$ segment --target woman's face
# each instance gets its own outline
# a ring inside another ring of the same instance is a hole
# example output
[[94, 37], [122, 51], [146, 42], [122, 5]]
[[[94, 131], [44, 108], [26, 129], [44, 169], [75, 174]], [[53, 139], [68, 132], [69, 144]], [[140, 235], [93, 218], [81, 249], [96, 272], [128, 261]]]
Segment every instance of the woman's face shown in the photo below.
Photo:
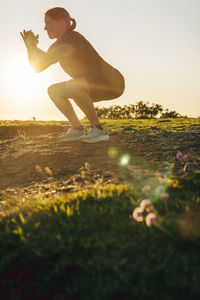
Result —
[[46, 30], [50, 39], [52, 39], [57, 38], [57, 39], [61, 37], [61, 35], [65, 32], [67, 28], [67, 24], [65, 20], [63, 19], [59, 20], [55, 20], [48, 16], [48, 15], [46, 16], [45, 17], [45, 25], [44, 30]]

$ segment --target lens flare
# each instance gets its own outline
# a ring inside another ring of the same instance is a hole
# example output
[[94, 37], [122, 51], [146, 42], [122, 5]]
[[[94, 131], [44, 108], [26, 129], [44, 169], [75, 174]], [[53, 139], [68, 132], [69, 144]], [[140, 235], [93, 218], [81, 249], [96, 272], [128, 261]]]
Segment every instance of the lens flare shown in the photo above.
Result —
[[152, 161], [148, 161], [144, 158], [139, 157], [135, 156], [130, 156], [130, 154], [123, 154], [120, 158], [119, 163], [120, 167], [120, 175], [124, 182], [128, 185], [137, 190], [139, 194], [143, 197], [151, 199], [152, 204], [153, 203], [160, 199], [162, 199], [166, 194], [169, 181], [172, 171], [172, 163], [165, 164], [160, 172], [157, 171], [153, 162]]
[[127, 166], [129, 163], [131, 159], [131, 158], [130, 154], [126, 153], [127, 154], [123, 154], [120, 158], [119, 163], [119, 165], [123, 167], [123, 166]]
[[111, 158], [113, 159], [117, 157], [119, 152], [117, 148], [113, 147], [109, 147], [107, 150], [107, 155]]

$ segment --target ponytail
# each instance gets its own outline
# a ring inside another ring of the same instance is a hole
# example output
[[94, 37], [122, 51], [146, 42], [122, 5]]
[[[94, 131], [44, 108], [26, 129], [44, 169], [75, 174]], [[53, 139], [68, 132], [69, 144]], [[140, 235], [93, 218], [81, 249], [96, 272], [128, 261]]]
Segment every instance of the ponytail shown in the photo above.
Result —
[[72, 26], [71, 24], [70, 28], [72, 32], [74, 30], [76, 26], [76, 22], [74, 18], [70, 18], [70, 24], [72, 20]]

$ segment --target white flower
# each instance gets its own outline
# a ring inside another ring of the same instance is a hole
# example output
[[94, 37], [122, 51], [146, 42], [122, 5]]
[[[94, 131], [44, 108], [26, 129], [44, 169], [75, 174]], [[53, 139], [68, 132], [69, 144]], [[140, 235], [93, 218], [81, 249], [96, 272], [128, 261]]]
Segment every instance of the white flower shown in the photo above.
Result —
[[140, 206], [144, 211], [148, 205], [149, 207], [151, 204], [151, 200], [149, 199], [145, 199], [141, 201]]
[[138, 207], [134, 209], [133, 213], [133, 217], [137, 222], [141, 222], [144, 221], [144, 213], [143, 215], [144, 211], [141, 207]]
[[156, 214], [154, 213], [150, 213], [146, 216], [145, 220], [146, 224], [148, 227], [152, 226], [156, 219]]

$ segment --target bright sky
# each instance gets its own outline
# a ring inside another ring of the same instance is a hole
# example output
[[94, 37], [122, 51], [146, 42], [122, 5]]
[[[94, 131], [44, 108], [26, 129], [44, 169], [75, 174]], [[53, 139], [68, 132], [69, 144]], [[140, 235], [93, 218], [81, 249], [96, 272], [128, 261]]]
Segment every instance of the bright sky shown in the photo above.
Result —
[[[77, 22], [76, 30], [86, 37], [104, 59], [124, 75], [126, 84], [126, 89], [123, 95], [115, 100], [99, 102], [99, 106], [121, 105], [134, 103], [140, 100], [158, 103], [169, 109], [175, 110], [183, 115], [196, 117], [200, 116], [200, 17], [200, 0], [103, 0], [70, 0], [66, 1], [40, 0], [29, 1], [25, 0], [6, 0], [1, 3], [1, 15], [0, 24], [2, 31], [1, 41], [0, 72], [0, 119], [22, 119], [26, 120], [33, 117], [43, 120], [65, 120], [64, 116], [60, 113], [48, 97], [47, 90], [48, 86], [54, 83], [71, 79], [61, 68], [57, 63], [41, 73], [33, 73], [28, 64], [26, 50], [19, 32], [24, 29], [28, 30], [32, 29], [34, 33], [39, 33], [40, 37], [39, 47], [45, 51], [54, 41], [49, 39], [44, 29], [43, 13], [46, 9], [58, 6], [64, 7]], [[74, 105], [79, 117], [84, 116]]]

